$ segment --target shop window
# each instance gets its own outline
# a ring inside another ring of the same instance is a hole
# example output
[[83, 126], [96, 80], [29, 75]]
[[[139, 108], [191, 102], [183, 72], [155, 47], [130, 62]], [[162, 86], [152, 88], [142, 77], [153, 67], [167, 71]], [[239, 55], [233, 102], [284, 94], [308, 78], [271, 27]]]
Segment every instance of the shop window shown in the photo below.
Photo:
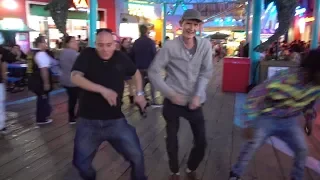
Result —
[[[29, 16], [29, 27], [37, 31], [34, 31], [30, 32], [30, 40], [31, 48], [35, 48], [34, 42], [37, 37], [41, 34], [49, 37], [49, 44], [50, 48], [55, 48], [56, 46], [56, 41], [61, 39], [63, 36], [56, 27], [52, 18], [50, 17], [33, 16]], [[67, 22], [67, 33], [71, 36], [75, 36], [76, 38], [79, 34], [84, 40], [88, 37], [88, 31], [87, 20], [75, 19], [68, 19]], [[100, 23], [101, 22], [97, 21], [97, 29], [100, 28]]]
[[[30, 32], [29, 41], [30, 39], [30, 44], [31, 48], [35, 48], [34, 43], [35, 39], [41, 34], [48, 37], [49, 43], [50, 48], [55, 48], [56, 46], [55, 42], [60, 39], [63, 35], [55, 26], [54, 22], [51, 16], [49, 11], [44, 10], [45, 5], [31, 4], [29, 6], [30, 11], [30, 15], [28, 15], [28, 26], [36, 31]], [[85, 40], [88, 36], [88, 23], [87, 21], [88, 17], [88, 13], [85, 11], [69, 11], [68, 16], [67, 25], [66, 23], [67, 29], [67, 33], [72, 36], [76, 36], [80, 35]], [[98, 15], [97, 28], [104, 27], [105, 23], [99, 21], [106, 21], [104, 17], [106, 13], [103, 11], [98, 11]]]

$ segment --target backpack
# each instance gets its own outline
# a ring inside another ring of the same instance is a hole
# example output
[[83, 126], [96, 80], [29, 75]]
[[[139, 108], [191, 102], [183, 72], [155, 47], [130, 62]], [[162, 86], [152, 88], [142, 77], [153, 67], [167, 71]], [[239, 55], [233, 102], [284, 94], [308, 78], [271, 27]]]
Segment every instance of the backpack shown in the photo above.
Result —
[[40, 70], [37, 65], [35, 61], [35, 55], [41, 51], [36, 51], [38, 52], [35, 52], [33, 57], [32, 60], [32, 71], [29, 76], [28, 79], [28, 89], [33, 92], [37, 95], [41, 95], [46, 93], [52, 91], [53, 87], [52, 74], [51, 76], [50, 68], [49, 71], [49, 77], [50, 89], [49, 91], [45, 91], [44, 88], [44, 84], [42, 79]]

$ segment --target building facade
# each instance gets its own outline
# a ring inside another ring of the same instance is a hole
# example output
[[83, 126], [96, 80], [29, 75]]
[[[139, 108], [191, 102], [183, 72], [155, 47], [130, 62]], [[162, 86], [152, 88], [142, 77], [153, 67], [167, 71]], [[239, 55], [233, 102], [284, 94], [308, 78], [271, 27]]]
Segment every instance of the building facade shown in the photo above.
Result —
[[[33, 41], [39, 34], [43, 34], [47, 36], [49, 41], [50, 47], [55, 47], [55, 41], [60, 39], [62, 35], [56, 28], [49, 11], [44, 10], [45, 5], [47, 5], [51, 0], [0, 0], [1, 9], [0, 14], [0, 19], [18, 19], [22, 22], [27, 26], [34, 30], [28, 33], [21, 33], [24, 35], [18, 36], [24, 39], [28, 39], [29, 43], [29, 47], [33, 48]], [[67, 33], [73, 36], [78, 36], [80, 35], [82, 39], [86, 39], [88, 36], [88, 21], [87, 23], [88, 16], [87, 12], [88, 6], [88, 0], [73, 0], [75, 7], [81, 7], [77, 9], [74, 9], [70, 7], [68, 15], [67, 28]], [[97, 28], [105, 28], [107, 27], [115, 31], [117, 26], [116, 23], [115, 0], [98, 0], [98, 17]]]

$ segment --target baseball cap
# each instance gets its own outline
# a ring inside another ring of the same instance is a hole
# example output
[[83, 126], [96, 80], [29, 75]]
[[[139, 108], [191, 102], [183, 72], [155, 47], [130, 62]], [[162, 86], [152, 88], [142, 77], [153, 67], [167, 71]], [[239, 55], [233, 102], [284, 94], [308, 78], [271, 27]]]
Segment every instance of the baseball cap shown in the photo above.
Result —
[[196, 20], [200, 22], [202, 22], [201, 15], [202, 14], [198, 11], [194, 9], [187, 9], [183, 14], [181, 20]]

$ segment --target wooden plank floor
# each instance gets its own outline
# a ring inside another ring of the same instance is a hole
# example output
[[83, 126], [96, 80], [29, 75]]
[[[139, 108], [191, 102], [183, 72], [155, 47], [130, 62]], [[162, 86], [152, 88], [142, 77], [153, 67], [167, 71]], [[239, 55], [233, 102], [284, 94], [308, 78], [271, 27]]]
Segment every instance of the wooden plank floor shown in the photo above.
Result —
[[[34, 123], [35, 101], [8, 106], [8, 111], [17, 112], [19, 117], [8, 120], [9, 134], [0, 139], [0, 180], [80, 180], [76, 170], [72, 167], [73, 140], [75, 133], [75, 127], [67, 123], [67, 109], [65, 92], [52, 96], [52, 102], [54, 109], [52, 114], [54, 122], [48, 126], [37, 127]], [[220, 89], [222, 70], [221, 63], [215, 65], [214, 77], [208, 89], [208, 100], [204, 107], [204, 112], [206, 120], [208, 147], [205, 157], [198, 170], [203, 180], [226, 180], [232, 164], [236, 161], [242, 142], [239, 128], [235, 126], [233, 121], [234, 115], [235, 93], [222, 93]], [[145, 155], [146, 170], [150, 180], [166, 180], [169, 173], [168, 162], [164, 141], [165, 133], [165, 123], [161, 114], [161, 109], [149, 109], [147, 119], [141, 119], [136, 107], [128, 106], [128, 99], [126, 96], [123, 110], [130, 123], [136, 127]], [[244, 180], [282, 180], [288, 178], [289, 169], [291, 165], [291, 158], [266, 144], [257, 153], [247, 169]], [[97, 180], [129, 180], [130, 171], [129, 164], [122, 159], [112, 148], [108, 143], [103, 143], [93, 162], [95, 168], [98, 172]], [[181, 120], [181, 126], [179, 134], [179, 152], [181, 171], [185, 169], [187, 160], [192, 144], [192, 134], [189, 126], [185, 120]], [[320, 179], [320, 175], [307, 168], [305, 180], [315, 180]], [[19, 97], [26, 97], [24, 94]]]

